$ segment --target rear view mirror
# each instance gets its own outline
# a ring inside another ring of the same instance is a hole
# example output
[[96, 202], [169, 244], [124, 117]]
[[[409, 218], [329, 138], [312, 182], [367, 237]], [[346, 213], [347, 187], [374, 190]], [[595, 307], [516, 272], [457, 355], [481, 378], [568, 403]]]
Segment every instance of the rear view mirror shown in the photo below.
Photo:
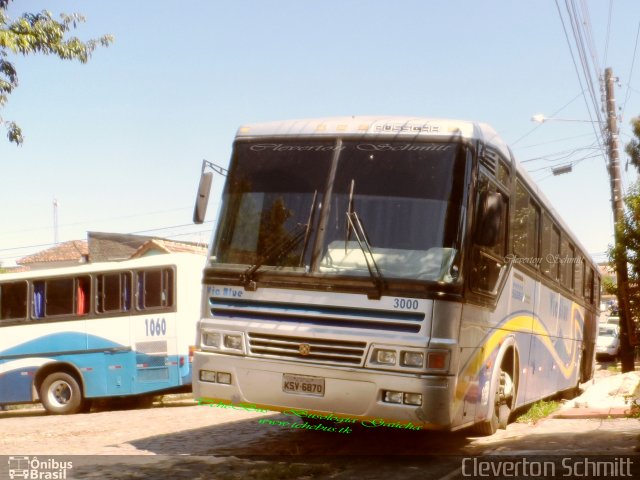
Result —
[[209, 198], [213, 175], [213, 172], [202, 172], [199, 183], [196, 201], [195, 204], [193, 216], [193, 222], [197, 224], [201, 224], [204, 222]]
[[496, 246], [501, 239], [502, 224], [504, 205], [501, 194], [497, 192], [484, 192], [480, 198], [479, 207], [476, 219], [476, 224], [475, 243], [480, 246], [489, 247]]

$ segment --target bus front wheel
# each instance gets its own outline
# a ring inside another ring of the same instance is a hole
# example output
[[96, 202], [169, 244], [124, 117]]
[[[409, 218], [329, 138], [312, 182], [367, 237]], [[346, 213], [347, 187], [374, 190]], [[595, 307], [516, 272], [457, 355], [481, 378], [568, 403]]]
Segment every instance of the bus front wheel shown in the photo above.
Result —
[[84, 411], [85, 403], [79, 383], [73, 376], [63, 372], [55, 372], [47, 376], [40, 387], [40, 399], [47, 412], [54, 414], [72, 414]]
[[492, 395], [490, 411], [488, 419], [475, 425], [474, 429], [478, 434], [486, 436], [494, 434], [498, 429], [505, 429], [508, 424], [509, 418], [511, 414], [511, 407], [513, 396], [514, 386], [510, 375], [502, 369], [498, 369], [497, 374], [497, 382], [496, 389]]

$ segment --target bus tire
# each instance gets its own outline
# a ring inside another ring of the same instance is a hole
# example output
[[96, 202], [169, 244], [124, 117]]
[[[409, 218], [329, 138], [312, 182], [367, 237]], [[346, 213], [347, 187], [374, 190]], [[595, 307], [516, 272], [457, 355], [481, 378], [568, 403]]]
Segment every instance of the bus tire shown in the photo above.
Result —
[[499, 408], [497, 417], [498, 421], [498, 428], [502, 429], [506, 429], [508, 425], [511, 413], [511, 409], [505, 404], [501, 404]]
[[488, 419], [476, 424], [473, 430], [478, 434], [484, 436], [489, 436], [494, 434], [499, 429], [506, 429], [511, 413], [510, 404], [513, 386], [511, 378], [508, 374], [500, 368], [496, 370], [497, 378], [496, 387], [492, 393], [491, 398], [491, 402], [490, 415]]
[[85, 407], [86, 403], [79, 384], [77, 380], [70, 374], [63, 372], [54, 372], [45, 378], [40, 388], [40, 396], [41, 402], [48, 413], [55, 414], [73, 414], [81, 412]]

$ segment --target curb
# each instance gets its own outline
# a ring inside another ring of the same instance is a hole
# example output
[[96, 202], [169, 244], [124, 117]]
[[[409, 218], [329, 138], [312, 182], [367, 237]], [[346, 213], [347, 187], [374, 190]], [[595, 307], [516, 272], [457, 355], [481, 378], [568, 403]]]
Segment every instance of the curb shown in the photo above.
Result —
[[559, 411], [549, 416], [549, 418], [556, 419], [602, 419], [627, 418], [629, 413], [629, 409], [625, 407], [614, 407], [612, 408], [573, 408]]

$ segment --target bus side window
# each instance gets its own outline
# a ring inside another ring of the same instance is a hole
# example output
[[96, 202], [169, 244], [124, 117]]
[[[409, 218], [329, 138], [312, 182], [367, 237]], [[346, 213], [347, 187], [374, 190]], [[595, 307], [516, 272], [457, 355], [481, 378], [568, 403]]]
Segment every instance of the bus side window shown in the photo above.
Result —
[[572, 291], [574, 286], [574, 280], [573, 276], [574, 272], [573, 263], [573, 259], [575, 256], [575, 249], [569, 242], [567, 237], [563, 232], [560, 248], [560, 281], [563, 286]]
[[552, 219], [545, 213], [543, 216], [542, 240], [541, 247], [541, 267], [543, 272], [553, 280], [556, 281], [559, 279], [560, 240], [560, 234]]
[[[476, 243], [474, 247], [470, 283], [472, 289], [481, 293], [492, 295], [496, 295], [501, 280], [506, 269], [505, 257], [508, 210], [508, 197], [503, 193], [498, 191], [495, 185], [489, 182], [485, 177], [481, 177], [478, 183], [475, 226], [476, 236]], [[485, 212], [484, 203], [489, 194], [495, 199], [499, 198], [501, 204], [495, 212], [500, 214], [497, 224], [489, 226], [498, 230], [495, 235], [496, 243], [491, 245], [485, 244], [485, 225], [482, 218]]]
[[89, 313], [90, 307], [90, 277], [77, 277], [76, 280], [76, 315], [85, 315]]
[[171, 307], [173, 304], [173, 272], [170, 268], [160, 270], [151, 270], [138, 272], [138, 309], [162, 308]]
[[99, 275], [97, 279], [97, 286], [98, 290], [97, 301], [97, 312], [102, 313], [124, 311], [129, 311], [131, 308], [131, 272], [120, 272], [116, 273]]
[[33, 281], [33, 318], [39, 319], [44, 317], [45, 303], [45, 281]]
[[[512, 227], [512, 234], [513, 250], [517, 256], [528, 260], [537, 258], [538, 236], [538, 229], [540, 214], [539, 209], [519, 180], [516, 182], [516, 194], [515, 209]], [[537, 265], [537, 262], [524, 262], [529, 265]]]
[[0, 321], [7, 320], [26, 319], [27, 313], [27, 282], [24, 281], [20, 282], [15, 282], [0, 284]]
[[68, 315], [75, 313], [74, 302], [74, 278], [62, 278], [60, 279], [52, 279], [46, 281], [45, 298], [45, 316]]
[[585, 301], [588, 303], [593, 303], [594, 297], [594, 273], [592, 269], [587, 269], [585, 273], [584, 295]]
[[574, 265], [575, 271], [574, 281], [575, 280], [574, 286], [574, 290], [575, 294], [579, 297], [583, 297], [584, 293], [583, 289], [584, 281], [584, 259], [579, 256], [576, 260], [575, 267]]

